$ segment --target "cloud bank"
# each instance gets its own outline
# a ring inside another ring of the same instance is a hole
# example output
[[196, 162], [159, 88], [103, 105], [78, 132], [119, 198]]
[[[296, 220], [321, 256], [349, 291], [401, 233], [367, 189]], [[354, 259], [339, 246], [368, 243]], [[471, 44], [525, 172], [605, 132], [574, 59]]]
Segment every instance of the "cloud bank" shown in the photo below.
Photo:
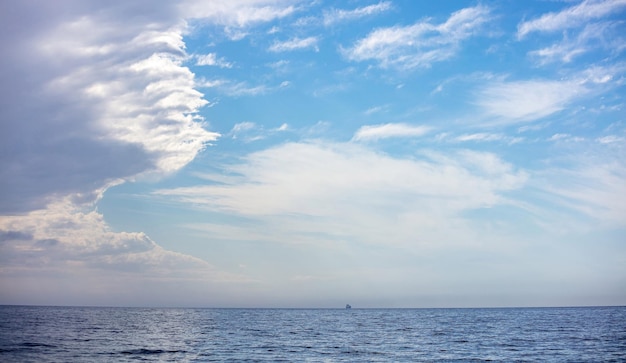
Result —
[[[93, 205], [109, 187], [149, 176], [153, 178], [176, 172], [193, 160], [208, 145], [219, 137], [198, 113], [208, 103], [197, 89], [195, 75], [183, 64], [189, 60], [182, 37], [188, 25], [183, 19], [195, 16], [229, 27], [243, 27], [292, 13], [295, 8], [289, 2], [275, 1], [173, 2], [148, 3], [68, 1], [55, 5], [45, 1], [3, 3], [0, 7], [0, 20], [7, 31], [1, 33], [5, 56], [0, 59], [0, 79], [6, 92], [0, 112], [1, 124], [0, 183], [0, 248], [2, 252], [2, 273], [0, 280], [3, 303], [27, 301], [46, 285], [76, 284], [75, 298], [83, 288], [86, 303], [132, 303], [133, 290], [143, 284], [185, 288], [196, 289], [198, 284], [207, 286], [226, 277], [202, 260], [163, 249], [143, 233], [111, 231]], [[201, 64], [227, 66], [226, 62], [210, 54], [197, 59]], [[175, 300], [163, 293], [150, 292], [145, 296], [152, 296], [163, 304], [170, 304]], [[59, 304], [75, 303], [52, 291], [48, 292]], [[206, 296], [196, 296], [197, 303], [207, 303]], [[105, 296], [104, 286], [111, 286], [110, 296]], [[19, 274], [28, 266], [30, 274]]]

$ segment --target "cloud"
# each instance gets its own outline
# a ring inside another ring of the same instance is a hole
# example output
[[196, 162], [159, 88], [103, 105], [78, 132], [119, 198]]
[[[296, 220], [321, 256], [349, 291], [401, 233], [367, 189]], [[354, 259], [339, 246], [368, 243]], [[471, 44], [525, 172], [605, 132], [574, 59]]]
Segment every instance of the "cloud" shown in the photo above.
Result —
[[312, 48], [318, 52], [317, 42], [318, 44], [318, 38], [313, 36], [309, 37], [303, 38], [296, 37], [286, 41], [282, 42], [276, 42], [270, 46], [269, 51], [274, 52], [281, 52], [297, 50]]
[[[65, 199], [51, 204], [44, 210], [33, 211], [23, 216], [4, 216], [0, 220], [0, 265], [2, 269], [0, 284], [3, 302], [39, 301], [37, 297], [45, 292], [47, 301], [62, 304], [96, 304], [125, 305], [138, 303], [136, 292], [141, 291], [143, 303], [174, 304], [207, 303], [213, 299], [205, 293], [199, 294], [195, 291], [215, 288], [222, 284], [239, 285], [251, 282], [246, 277], [223, 273], [198, 258], [166, 250], [158, 245], [142, 232], [114, 232], [108, 227], [102, 215], [94, 211], [80, 211], [71, 200]], [[172, 291], [191, 297], [186, 301], [176, 296]], [[153, 287], [143, 291], [147, 285]]]
[[585, 140], [584, 138], [580, 137], [575, 137], [569, 134], [565, 133], [557, 133], [548, 138], [548, 141], [555, 141], [562, 142], [560, 141], [571, 142], [580, 142]]
[[523, 187], [527, 176], [492, 154], [467, 151], [461, 151], [448, 155], [429, 153], [422, 157], [396, 158], [375, 152], [358, 144], [317, 143], [289, 143], [248, 155], [241, 164], [229, 166], [224, 172], [235, 177], [221, 184], [159, 190], [154, 194], [206, 209], [245, 219], [246, 224], [203, 224], [217, 239], [232, 240], [264, 240], [288, 243], [332, 243], [336, 241], [356, 241], [367, 244], [397, 244], [413, 246], [451, 242], [449, 236], [445, 238], [439, 233], [452, 223], [461, 227], [465, 223], [460, 216], [463, 211], [492, 207], [506, 202], [505, 193]]
[[229, 135], [232, 135], [232, 139], [237, 139], [243, 136], [244, 141], [248, 142], [255, 141], [264, 137], [259, 135], [251, 136], [248, 135], [253, 131], [261, 132], [263, 130], [259, 130], [256, 124], [252, 122], [242, 122], [234, 125], [232, 129], [229, 133]]
[[449, 59], [455, 55], [462, 41], [479, 33], [481, 26], [489, 20], [490, 9], [483, 6], [477, 6], [460, 10], [452, 14], [444, 23], [434, 24], [428, 19], [409, 26], [397, 26], [375, 30], [366, 37], [356, 42], [351, 48], [343, 49], [343, 53], [346, 58], [353, 61], [360, 61], [373, 60], [378, 62], [381, 67], [386, 68], [390, 67], [404, 69], [409, 69], [421, 67], [428, 67], [433, 63]]
[[6, 95], [8, 103], [2, 110], [3, 128], [0, 140], [8, 152], [0, 156], [4, 168], [0, 173], [0, 192], [3, 200], [1, 212], [22, 212], [44, 207], [55, 198], [70, 194], [93, 195], [92, 202], [109, 185], [147, 173], [169, 173], [181, 168], [218, 135], [205, 129], [198, 112], [207, 102], [201, 93], [194, 89], [194, 76], [183, 64], [185, 57], [181, 31], [176, 21], [166, 21], [161, 13], [150, 27], [135, 23], [126, 27], [124, 17], [112, 12], [94, 12], [90, 15], [72, 14], [53, 23], [14, 25], [16, 34], [27, 31], [29, 35], [6, 51], [22, 53], [20, 58], [7, 57], [2, 62], [7, 86], [12, 85], [14, 92]]
[[391, 2], [387, 1], [383, 1], [378, 3], [358, 8], [352, 10], [334, 9], [324, 11], [323, 22], [325, 26], [329, 26], [339, 22], [357, 19], [360, 18], [377, 14], [390, 10], [392, 6]]
[[470, 134], [465, 134], [455, 137], [454, 140], [460, 142], [480, 142], [503, 141], [509, 144], [515, 144], [523, 141], [524, 139], [520, 137], [511, 137], [503, 134], [489, 133], [474, 133]]
[[597, 139], [597, 141], [603, 144], [623, 143], [626, 141], [626, 138], [615, 135], [609, 135], [607, 136], [601, 137]]
[[201, 66], [216, 66], [222, 68], [232, 68], [232, 64], [228, 62], [222, 58], [217, 58], [217, 55], [214, 53], [209, 53], [205, 55], [196, 55], [196, 65]]
[[254, 96], [268, 93], [278, 89], [285, 88], [284, 82], [276, 86], [272, 86], [264, 84], [252, 85], [244, 81], [239, 82], [225, 79], [208, 80], [204, 79], [196, 83], [197, 88], [213, 88], [218, 92], [226, 95], [232, 97]]
[[[626, 195], [626, 185], [623, 181], [626, 177], [626, 166], [623, 162], [623, 151], [622, 155], [614, 153], [604, 153], [590, 156], [577, 153], [578, 160], [571, 160], [567, 168], [555, 167], [540, 173], [533, 184], [537, 189], [546, 193], [540, 196], [552, 203], [578, 212], [588, 220], [590, 219], [595, 227], [599, 224], [614, 227], [623, 227], [626, 220], [626, 207], [624, 195]], [[581, 142], [585, 140], [577, 140]]]
[[541, 65], [558, 61], [565, 63], [569, 63], [577, 57], [583, 54], [602, 49], [614, 52], [626, 48], [626, 40], [620, 34], [619, 22], [601, 22], [584, 25], [586, 26], [573, 37], [567, 36], [560, 42], [544, 48], [530, 52], [529, 55], [538, 60]]
[[275, 128], [267, 129], [261, 125], [258, 125], [253, 122], [247, 122], [236, 123], [228, 134], [233, 139], [238, 139], [244, 142], [251, 142], [263, 139], [281, 132], [284, 132], [290, 130], [289, 125], [285, 123]]
[[517, 81], [507, 82], [501, 81], [490, 83], [478, 91], [475, 103], [483, 109], [487, 116], [494, 118], [496, 123], [512, 123], [539, 119], [563, 110], [571, 102], [589, 91], [579, 82], [569, 81], [533, 80], [529, 81]]
[[375, 106], [368, 109], [363, 112], [364, 114], [368, 116], [377, 113], [382, 112], [387, 110], [389, 106], [387, 105], [383, 105], [385, 106]]
[[373, 125], [366, 125], [359, 128], [353, 137], [353, 140], [358, 141], [376, 140], [380, 139], [396, 137], [416, 137], [421, 136], [430, 131], [430, 128], [426, 126], [416, 126], [400, 123], [387, 123], [389, 124]]
[[[0, 35], [7, 56], [0, 57], [0, 75], [3, 80], [3, 105], [0, 109], [1, 128], [0, 177], [0, 256], [0, 286], [4, 301], [24, 302], [43, 289], [59, 298], [59, 303], [74, 304], [84, 296], [92, 294], [89, 303], [124, 303], [114, 299], [123, 295], [131, 299], [133, 294], [150, 286], [161, 286], [145, 293], [168, 305], [177, 300], [167, 296], [173, 291], [195, 295], [198, 303], [206, 302], [206, 294], [193, 293], [230, 279], [200, 259], [163, 249], [143, 233], [112, 232], [101, 215], [94, 210], [94, 205], [109, 187], [149, 175], [155, 177], [176, 172], [193, 160], [206, 146], [218, 138], [219, 134], [209, 131], [199, 111], [209, 103], [197, 89], [196, 77], [184, 64], [189, 60], [182, 35], [189, 29], [183, 19], [190, 9], [202, 10], [211, 21], [227, 26], [244, 26], [287, 15], [294, 11], [293, 2], [255, 1], [188, 2], [149, 4], [138, 2], [111, 1], [106, 3], [68, 1], [61, 5], [44, 2], [16, 2], [2, 5], [0, 21], [11, 35], [10, 42], [4, 30]], [[208, 55], [198, 61], [220, 65], [221, 59]], [[235, 85], [232, 92], [253, 93]]]
[[553, 12], [543, 15], [539, 18], [523, 22], [518, 25], [517, 37], [521, 39], [531, 32], [552, 32], [572, 28], [579, 27], [589, 20], [601, 18], [621, 10], [626, 4], [626, 0], [613, 0], [599, 1], [585, 0], [579, 4], [565, 9], [560, 12]]
[[208, 2], [201, 0], [187, 0], [180, 3], [179, 8], [181, 17], [187, 19], [201, 19], [206, 22], [222, 25], [229, 27], [236, 27], [240, 28], [270, 21], [286, 17], [294, 13], [297, 9], [296, 4], [300, 1], [288, 0], [240, 0], [214, 1]]

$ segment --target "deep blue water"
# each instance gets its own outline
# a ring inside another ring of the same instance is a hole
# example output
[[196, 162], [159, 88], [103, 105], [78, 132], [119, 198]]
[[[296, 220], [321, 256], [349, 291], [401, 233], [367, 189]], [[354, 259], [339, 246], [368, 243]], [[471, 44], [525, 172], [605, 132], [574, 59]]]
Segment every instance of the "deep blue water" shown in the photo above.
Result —
[[458, 309], [180, 309], [0, 306], [0, 362], [108, 362], [173, 361], [180, 362], [239, 361], [296, 362], [313, 361], [344, 362], [487, 361], [626, 362], [626, 307], [543, 308]]

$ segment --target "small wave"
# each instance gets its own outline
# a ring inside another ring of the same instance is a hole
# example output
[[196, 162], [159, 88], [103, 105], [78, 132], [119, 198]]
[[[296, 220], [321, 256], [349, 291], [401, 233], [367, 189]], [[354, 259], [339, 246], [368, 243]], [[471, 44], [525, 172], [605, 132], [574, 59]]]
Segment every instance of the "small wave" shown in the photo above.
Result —
[[179, 353], [183, 354], [188, 352], [184, 350], [169, 350], [157, 349], [153, 349], [139, 348], [141, 349], [136, 349], [126, 350], [119, 352], [120, 354], [129, 355], [147, 355], [170, 354], [174, 354]]
[[23, 342], [25, 343], [21, 343], [20, 346], [25, 347], [34, 348], [38, 347], [51, 348], [57, 348], [57, 346], [43, 343], [29, 342]]

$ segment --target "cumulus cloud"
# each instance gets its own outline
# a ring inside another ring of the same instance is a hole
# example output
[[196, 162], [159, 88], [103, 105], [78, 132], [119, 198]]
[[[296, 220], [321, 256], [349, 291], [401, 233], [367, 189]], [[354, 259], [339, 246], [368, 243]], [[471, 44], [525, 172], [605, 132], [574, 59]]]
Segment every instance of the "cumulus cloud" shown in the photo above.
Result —
[[484, 6], [477, 6], [460, 10], [452, 14], [445, 22], [437, 24], [428, 19], [421, 21], [409, 26], [397, 26], [375, 30], [364, 38], [356, 42], [351, 48], [343, 49], [343, 53], [347, 59], [355, 61], [375, 60], [382, 68], [393, 67], [403, 69], [410, 69], [420, 67], [428, 67], [433, 63], [445, 60], [455, 55], [462, 41], [479, 33], [482, 25], [489, 20], [490, 10]]
[[366, 125], [359, 128], [353, 137], [353, 140], [357, 141], [374, 140], [397, 137], [416, 137], [421, 136], [430, 131], [430, 127], [424, 126], [417, 126], [401, 123], [387, 123], [389, 124], [373, 125]]

